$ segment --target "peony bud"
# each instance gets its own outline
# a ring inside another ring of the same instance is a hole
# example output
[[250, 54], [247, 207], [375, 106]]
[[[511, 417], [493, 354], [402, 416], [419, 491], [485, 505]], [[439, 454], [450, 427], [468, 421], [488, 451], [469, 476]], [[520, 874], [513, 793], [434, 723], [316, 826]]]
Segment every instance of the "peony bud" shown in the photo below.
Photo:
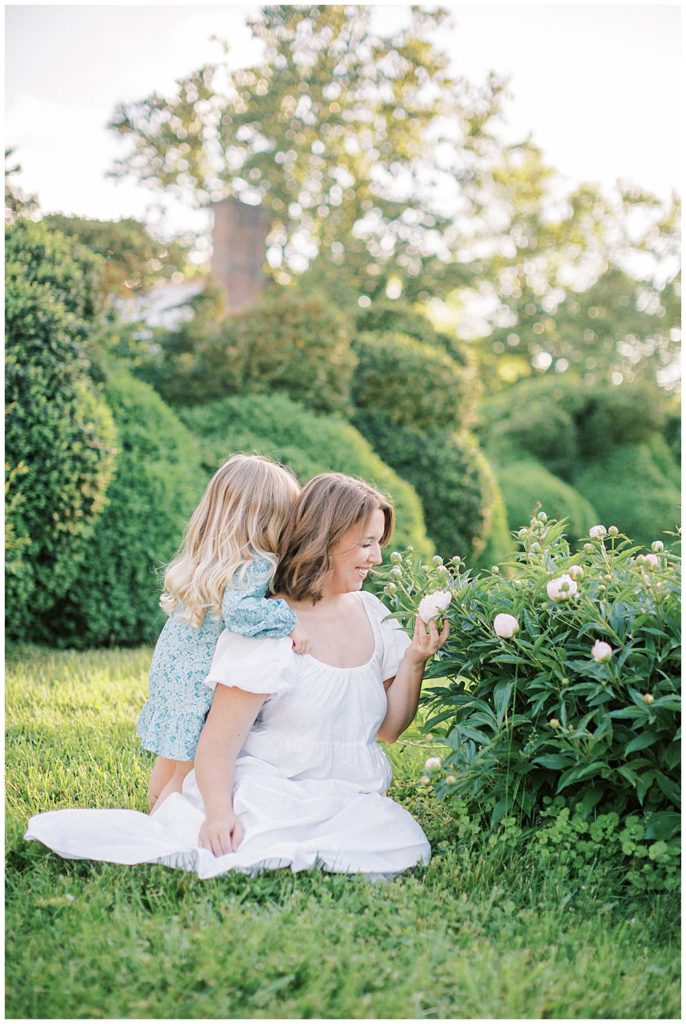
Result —
[[392, 567], [389, 573], [389, 576], [394, 579], [402, 579], [402, 569], [397, 565]]
[[537, 515], [538, 520], [544, 523], [547, 521], [548, 517], [547, 515], [544, 511], [540, 511]]
[[619, 531], [617, 527], [613, 525], [611, 525], [608, 529], [608, 535], [613, 537], [618, 535]]
[[430, 783], [430, 779], [427, 775], [422, 775], [420, 779], [420, 784], [423, 785], [427, 785]]
[[643, 559], [644, 563], [651, 569], [655, 569], [659, 568], [659, 557], [655, 554], [646, 554]]
[[548, 597], [554, 601], [566, 600], [577, 592], [578, 588], [574, 579], [568, 573], [553, 579], [548, 582], [546, 589]]
[[556, 729], [560, 727], [560, 723], [558, 719], [554, 718], [550, 718], [548, 725], [549, 724], [551, 728]]
[[401, 563], [402, 557], [401, 553], [397, 551], [393, 551], [391, 554], [390, 559], [393, 564]]
[[425, 763], [424, 767], [426, 771], [431, 771], [436, 770], [440, 768], [442, 763], [440, 757], [433, 756], [427, 759]]
[[493, 575], [500, 575], [501, 571], [499, 566], [497, 565], [493, 565], [490, 570]]
[[586, 553], [592, 553], [594, 549], [592, 544], [588, 543], [584, 544], [583, 548]]
[[451, 591], [437, 591], [424, 597], [418, 606], [417, 613], [422, 620], [427, 623], [438, 616], [448, 608], [450, 604], [452, 596]]
[[599, 663], [604, 663], [610, 660], [613, 654], [613, 650], [609, 644], [600, 640], [596, 640], [592, 648], [591, 653], [594, 660]]
[[443, 561], [442, 557], [439, 555], [434, 555], [431, 560], [433, 564], [433, 565], [438, 566], [442, 565]]
[[593, 539], [601, 539], [606, 536], [607, 532], [606, 528], [602, 525], [595, 525], [589, 529], [589, 536]]
[[384, 593], [388, 596], [394, 596], [397, 592], [397, 586], [393, 583], [388, 583], [384, 589]]
[[575, 580], [581, 578], [584, 572], [583, 568], [579, 565], [574, 564], [567, 571], [570, 576]]
[[653, 704], [654, 700], [654, 698], [652, 694], [651, 693], [647, 693], [643, 695], [643, 699], [645, 703], [645, 704], [649, 706]]
[[504, 639], [508, 639], [512, 638], [519, 628], [518, 620], [510, 614], [506, 613], [498, 613], [493, 620], [493, 628], [497, 636]]
[[448, 775], [445, 780], [447, 784], [454, 784], [456, 781], [456, 777], [453, 775]]
[[652, 552], [656, 553], [660, 553], [664, 551], [664, 543], [658, 540], [652, 543], [651, 548]]

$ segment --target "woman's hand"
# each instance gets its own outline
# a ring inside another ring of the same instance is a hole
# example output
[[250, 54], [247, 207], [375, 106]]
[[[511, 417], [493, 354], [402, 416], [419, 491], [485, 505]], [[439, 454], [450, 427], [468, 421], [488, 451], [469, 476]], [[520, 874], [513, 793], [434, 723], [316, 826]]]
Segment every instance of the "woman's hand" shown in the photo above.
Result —
[[441, 633], [439, 634], [434, 620], [425, 623], [417, 614], [415, 621], [412, 644], [408, 652], [417, 661], [425, 662], [443, 646], [449, 635], [449, 621], [445, 620]]
[[235, 814], [231, 813], [222, 817], [206, 817], [200, 829], [198, 837], [198, 846], [208, 849], [217, 857], [234, 852], [241, 843], [244, 833], [240, 821]]

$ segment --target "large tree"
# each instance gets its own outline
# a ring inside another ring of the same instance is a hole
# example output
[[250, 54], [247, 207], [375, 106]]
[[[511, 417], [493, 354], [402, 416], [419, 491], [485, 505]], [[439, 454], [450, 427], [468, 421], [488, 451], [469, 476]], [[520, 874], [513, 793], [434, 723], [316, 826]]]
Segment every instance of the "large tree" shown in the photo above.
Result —
[[444, 294], [470, 278], [470, 268], [455, 260], [456, 214], [467, 209], [463, 186], [474, 178], [485, 149], [494, 144], [489, 125], [498, 112], [503, 84], [493, 77], [479, 90], [449, 73], [447, 55], [430, 39], [446, 23], [446, 10], [412, 7], [409, 27], [385, 35], [371, 31], [369, 6], [279, 6], [265, 7], [249, 26], [264, 47], [264, 62], [253, 68], [229, 71], [225, 62], [210, 63], [178, 81], [174, 96], [153, 95], [118, 107], [110, 126], [131, 144], [127, 153], [115, 164], [114, 175], [131, 175], [148, 184], [170, 190], [199, 206], [230, 196], [265, 206], [272, 218], [268, 256], [278, 281], [286, 282], [296, 275], [314, 286], [335, 289], [340, 299], [382, 295], [389, 284], [410, 299], [435, 293]]

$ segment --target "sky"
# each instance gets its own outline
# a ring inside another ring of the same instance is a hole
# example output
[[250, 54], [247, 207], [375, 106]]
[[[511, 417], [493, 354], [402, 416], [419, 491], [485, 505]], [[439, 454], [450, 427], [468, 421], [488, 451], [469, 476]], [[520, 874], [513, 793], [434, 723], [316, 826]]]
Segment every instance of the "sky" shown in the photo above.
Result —
[[[22, 171], [16, 181], [26, 192], [38, 194], [41, 209], [104, 219], [135, 216], [170, 232], [208, 230], [207, 216], [131, 181], [115, 182], [104, 175], [127, 146], [105, 127], [117, 103], [143, 98], [153, 91], [171, 93], [175, 79], [220, 56], [219, 44], [209, 41], [213, 34], [229, 41], [233, 66], [258, 63], [261, 49], [251, 38], [245, 19], [259, 14], [260, 5], [6, 5], [5, 145], [13, 147]], [[609, 190], [618, 179], [630, 181], [665, 198], [679, 185], [681, 5], [559, 5], [549, 2], [542, 5], [504, 4], [450, 5], [455, 27], [442, 38], [456, 72], [479, 84], [491, 70], [511, 78], [502, 135], [513, 141], [530, 133], [548, 160], [571, 183], [594, 180]], [[401, 24], [407, 16], [407, 6], [375, 5], [376, 27]]]

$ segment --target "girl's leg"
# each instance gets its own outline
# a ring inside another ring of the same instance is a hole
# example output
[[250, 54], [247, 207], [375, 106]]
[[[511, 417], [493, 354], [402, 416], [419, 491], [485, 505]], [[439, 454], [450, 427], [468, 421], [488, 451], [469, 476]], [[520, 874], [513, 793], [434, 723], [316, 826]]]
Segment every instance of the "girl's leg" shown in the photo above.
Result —
[[148, 791], [148, 811], [150, 812], [152, 808], [155, 804], [161, 792], [173, 776], [177, 763], [175, 760], [157, 756], [151, 774]]
[[168, 762], [173, 766], [173, 770], [171, 774], [150, 807], [150, 813], [152, 813], [173, 793], [182, 791], [183, 781], [193, 768], [193, 761], [172, 761]]

